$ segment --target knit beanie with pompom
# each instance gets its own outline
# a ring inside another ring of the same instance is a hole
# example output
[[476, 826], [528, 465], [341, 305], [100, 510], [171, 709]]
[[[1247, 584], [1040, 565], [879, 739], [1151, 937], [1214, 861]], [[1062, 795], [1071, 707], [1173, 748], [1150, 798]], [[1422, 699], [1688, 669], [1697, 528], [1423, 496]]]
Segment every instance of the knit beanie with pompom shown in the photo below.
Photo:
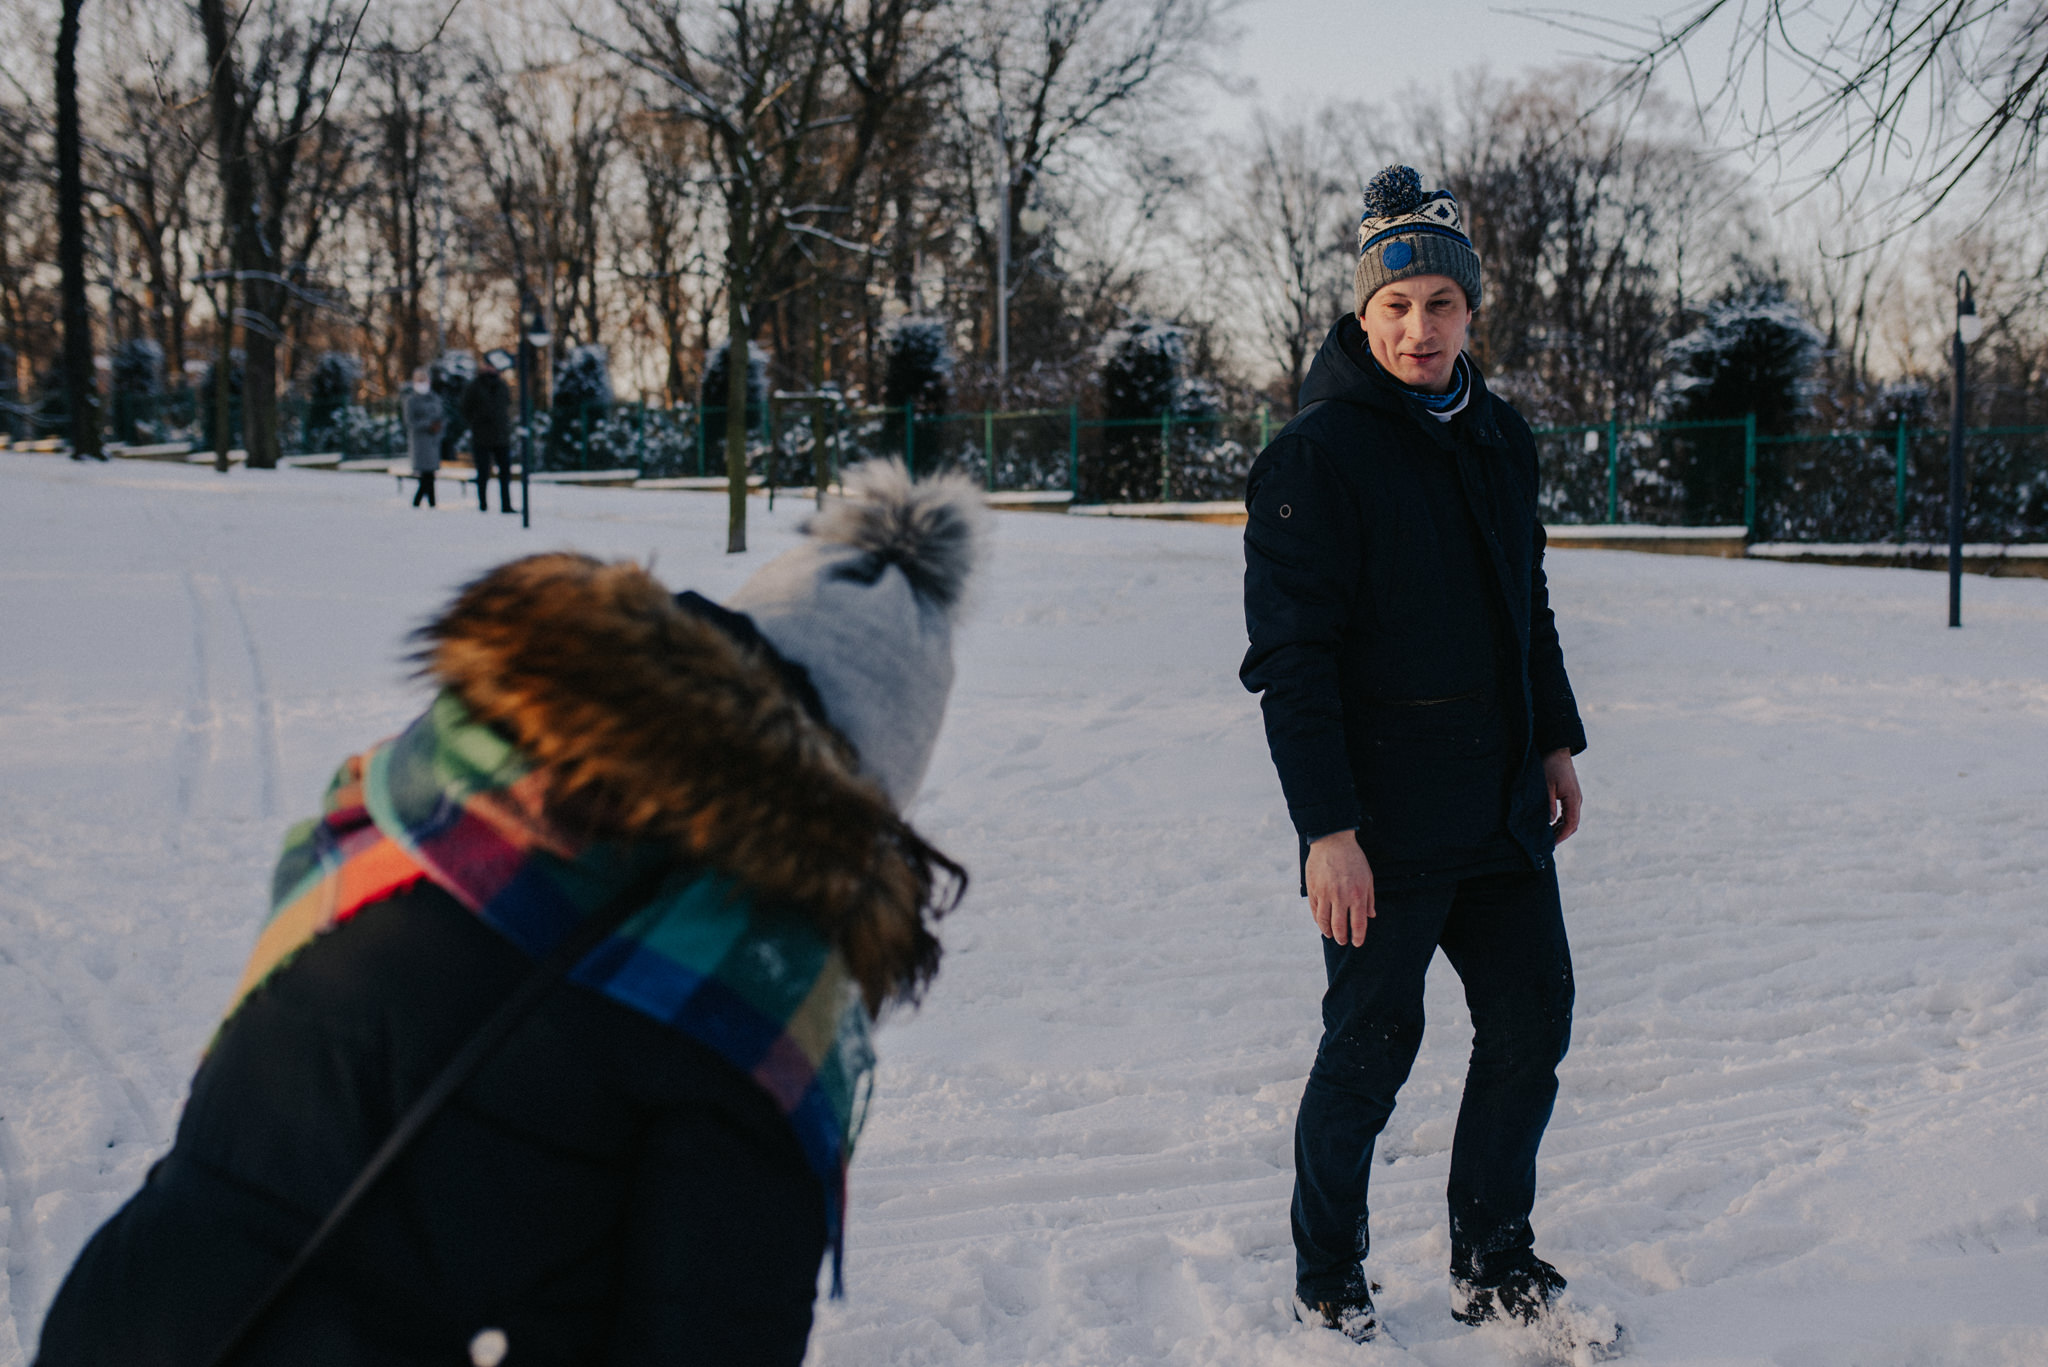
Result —
[[1481, 307], [1481, 260], [1463, 228], [1460, 206], [1449, 190], [1423, 191], [1419, 174], [1411, 167], [1399, 165], [1386, 167], [1371, 179], [1363, 194], [1364, 211], [1358, 229], [1360, 256], [1355, 276], [1356, 312], [1363, 314], [1372, 295], [1386, 285], [1415, 276], [1444, 274], [1460, 284], [1472, 309]]
[[727, 600], [726, 607], [746, 614], [783, 657], [805, 668], [830, 722], [857, 750], [863, 771], [878, 783], [899, 813], [914, 799], [931, 757], [954, 676], [951, 639], [987, 535], [979, 485], [957, 473], [914, 481], [899, 461], [874, 460], [845, 472], [845, 497], [806, 523], [804, 542], [768, 563]]

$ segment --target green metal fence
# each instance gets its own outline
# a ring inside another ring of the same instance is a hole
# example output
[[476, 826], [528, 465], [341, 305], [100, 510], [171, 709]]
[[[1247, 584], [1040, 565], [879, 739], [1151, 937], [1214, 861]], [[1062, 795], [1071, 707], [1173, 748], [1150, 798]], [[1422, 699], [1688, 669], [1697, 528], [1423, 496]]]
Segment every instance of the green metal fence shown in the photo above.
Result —
[[[1757, 433], [1753, 417], [1715, 422], [1582, 425], [1537, 429], [1544, 515], [1553, 522], [1673, 525], [1742, 525], [1755, 540], [1894, 542], [1946, 539], [1948, 429], [1896, 427], [1886, 430], [1770, 435]], [[1968, 534], [1972, 540], [2015, 542], [2048, 539], [2048, 427], [1983, 427], [1967, 431]]]
[[[1925, 541], [1946, 539], [1946, 428], [1781, 434], [1759, 434], [1753, 418], [1693, 423], [1605, 423], [1537, 428], [1541, 507], [1550, 522], [1668, 525], [1742, 525], [1757, 540]], [[996, 492], [1062, 491], [1085, 503], [1210, 501], [1240, 498], [1251, 462], [1281, 425], [1268, 411], [1110, 419], [1085, 416], [1079, 407], [952, 413], [848, 405], [829, 393], [777, 394], [750, 416], [749, 471], [772, 487], [808, 487], [863, 459], [895, 455], [917, 473], [957, 469]], [[724, 473], [724, 408], [617, 403], [535, 413], [532, 433], [536, 470], [633, 469], [643, 477], [720, 476]], [[2048, 540], [2048, 426], [1973, 428], [1967, 435], [1970, 539], [2008, 542]], [[292, 399], [280, 405], [280, 435], [286, 454], [333, 452], [348, 458], [402, 458], [408, 449], [397, 399], [347, 405]], [[110, 438], [134, 444], [187, 440], [211, 447], [213, 407], [189, 388], [153, 396], [113, 395], [109, 406]], [[240, 443], [240, 401], [231, 403], [230, 443]], [[458, 420], [451, 433], [451, 455], [468, 449]]]

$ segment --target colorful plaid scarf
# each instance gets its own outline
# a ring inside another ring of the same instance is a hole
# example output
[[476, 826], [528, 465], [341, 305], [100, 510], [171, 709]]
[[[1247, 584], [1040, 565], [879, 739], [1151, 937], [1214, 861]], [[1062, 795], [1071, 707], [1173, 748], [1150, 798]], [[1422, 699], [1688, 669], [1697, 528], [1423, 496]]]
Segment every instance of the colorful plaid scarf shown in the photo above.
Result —
[[[406, 732], [342, 764], [325, 796], [324, 815], [290, 830], [274, 876], [272, 907], [228, 1013], [318, 935], [372, 903], [425, 880], [436, 884], [537, 960], [545, 957], [575, 926], [658, 857], [647, 849], [566, 841], [543, 815], [541, 780], [513, 744], [472, 718], [454, 694], [444, 691]], [[842, 958], [801, 917], [761, 915], [729, 879], [708, 873], [679, 875], [571, 971], [570, 978], [707, 1046], [753, 1079], [784, 1113], [824, 1190], [838, 1292], [847, 1163], [864, 1114], [873, 1066], [867, 1014]]]

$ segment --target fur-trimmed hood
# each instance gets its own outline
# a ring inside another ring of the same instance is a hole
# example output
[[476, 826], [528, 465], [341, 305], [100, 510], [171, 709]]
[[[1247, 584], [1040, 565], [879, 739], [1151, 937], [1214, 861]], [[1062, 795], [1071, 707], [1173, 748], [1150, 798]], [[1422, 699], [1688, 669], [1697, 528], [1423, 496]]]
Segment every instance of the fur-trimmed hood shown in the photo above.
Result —
[[751, 644], [683, 606], [641, 567], [559, 552], [503, 564], [464, 588], [447, 611], [419, 631], [422, 672], [454, 692], [473, 715], [507, 735], [547, 777], [549, 817], [578, 836], [656, 843], [731, 876], [757, 901], [808, 915], [845, 956], [872, 1010], [892, 996], [913, 995], [935, 968], [939, 949], [926, 923], [956, 901], [965, 875], [902, 822], [845, 739], [814, 715], [766, 644]]

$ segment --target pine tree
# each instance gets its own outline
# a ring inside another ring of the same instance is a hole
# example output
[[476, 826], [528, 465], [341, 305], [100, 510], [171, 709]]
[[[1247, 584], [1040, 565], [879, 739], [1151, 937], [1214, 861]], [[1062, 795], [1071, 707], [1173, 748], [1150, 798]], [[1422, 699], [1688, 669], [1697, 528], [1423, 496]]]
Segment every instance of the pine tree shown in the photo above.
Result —
[[1084, 501], [1150, 501], [1160, 498], [1166, 453], [1163, 449], [1164, 429], [1154, 421], [1177, 410], [1186, 359], [1186, 338], [1180, 328], [1142, 317], [1109, 334], [1100, 348], [1098, 377], [1105, 417], [1113, 424], [1105, 429], [1101, 459], [1083, 465]]
[[915, 315], [902, 318], [890, 325], [881, 339], [884, 354], [883, 405], [889, 412], [885, 415], [882, 436], [883, 450], [899, 454], [905, 450], [905, 405], [913, 405], [915, 414], [929, 416], [944, 412], [949, 401], [954, 359], [943, 320]]
[[[728, 392], [728, 346], [720, 345], [709, 354], [700, 385], [700, 420], [703, 425], [703, 445], [714, 461], [726, 447]], [[746, 379], [745, 429], [750, 432], [762, 425], [766, 396], [767, 354], [761, 349], [749, 343], [749, 362]]]

